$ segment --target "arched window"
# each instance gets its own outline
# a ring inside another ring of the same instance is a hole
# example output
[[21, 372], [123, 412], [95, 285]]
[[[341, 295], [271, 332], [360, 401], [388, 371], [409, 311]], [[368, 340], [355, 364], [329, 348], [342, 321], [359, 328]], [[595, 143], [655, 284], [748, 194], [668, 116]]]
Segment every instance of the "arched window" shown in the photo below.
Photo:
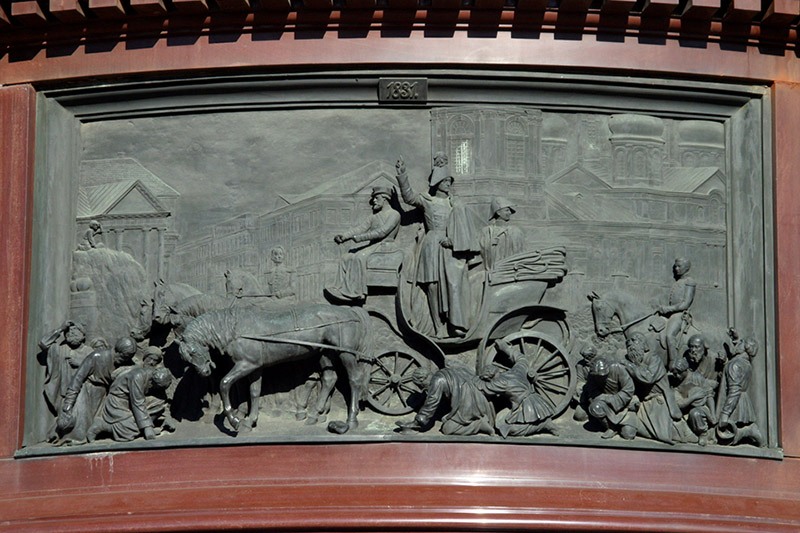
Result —
[[510, 173], [521, 174], [525, 174], [526, 146], [526, 142], [525, 127], [521, 120], [516, 118], [511, 118], [506, 124], [506, 170]]

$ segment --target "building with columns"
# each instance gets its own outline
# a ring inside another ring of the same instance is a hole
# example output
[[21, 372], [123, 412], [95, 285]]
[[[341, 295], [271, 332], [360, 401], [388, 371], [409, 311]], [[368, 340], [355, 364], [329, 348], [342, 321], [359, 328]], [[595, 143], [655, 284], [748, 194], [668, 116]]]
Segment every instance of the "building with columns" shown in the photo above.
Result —
[[77, 247], [93, 219], [101, 224], [103, 233], [99, 239], [106, 247], [128, 253], [144, 267], [149, 282], [168, 277], [169, 261], [177, 242], [173, 213], [180, 194], [133, 158], [87, 160], [81, 162], [77, 209]]

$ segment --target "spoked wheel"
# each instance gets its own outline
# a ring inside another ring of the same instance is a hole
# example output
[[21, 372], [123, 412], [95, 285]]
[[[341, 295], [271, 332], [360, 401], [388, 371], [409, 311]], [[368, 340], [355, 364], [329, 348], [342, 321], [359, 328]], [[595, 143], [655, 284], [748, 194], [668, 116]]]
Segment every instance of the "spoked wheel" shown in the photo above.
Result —
[[[573, 395], [576, 384], [576, 374], [574, 366], [569, 360], [563, 348], [552, 337], [535, 331], [525, 330], [505, 336], [504, 340], [514, 347], [518, 348], [528, 360], [528, 377], [534, 387], [535, 391], [547, 399], [553, 408], [555, 418], [565, 411]], [[497, 353], [494, 343], [486, 349], [486, 361], [502, 369], [509, 367], [511, 363], [501, 354]]]
[[532, 305], [519, 308], [506, 313], [492, 323], [481, 340], [478, 350], [478, 362], [476, 370], [480, 374], [485, 366], [493, 361], [489, 350], [497, 339], [505, 338], [520, 332], [531, 333], [545, 338], [560, 349], [562, 353], [566, 354], [570, 345], [570, 332], [566, 320], [565, 311], [555, 307], [539, 305]]
[[418, 356], [410, 352], [401, 350], [390, 350], [377, 356], [371, 365], [366, 399], [370, 406], [377, 411], [384, 414], [398, 416], [410, 413], [419, 405], [424, 394], [413, 382], [413, 375], [415, 371], [428, 365]]

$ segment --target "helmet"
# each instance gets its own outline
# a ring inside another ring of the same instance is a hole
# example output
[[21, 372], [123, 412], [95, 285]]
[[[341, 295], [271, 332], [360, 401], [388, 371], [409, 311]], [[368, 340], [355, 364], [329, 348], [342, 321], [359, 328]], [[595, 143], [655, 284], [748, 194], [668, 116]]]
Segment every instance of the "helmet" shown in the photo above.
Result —
[[504, 197], [498, 196], [492, 199], [491, 204], [491, 209], [492, 217], [496, 216], [498, 211], [503, 208], [510, 208], [512, 213], [515, 213], [514, 205], [511, 201]]
[[453, 177], [449, 169], [447, 156], [442, 152], [437, 152], [434, 157], [434, 165], [430, 176], [429, 183], [430, 187], [435, 187], [441, 182], [448, 178], [453, 179]]

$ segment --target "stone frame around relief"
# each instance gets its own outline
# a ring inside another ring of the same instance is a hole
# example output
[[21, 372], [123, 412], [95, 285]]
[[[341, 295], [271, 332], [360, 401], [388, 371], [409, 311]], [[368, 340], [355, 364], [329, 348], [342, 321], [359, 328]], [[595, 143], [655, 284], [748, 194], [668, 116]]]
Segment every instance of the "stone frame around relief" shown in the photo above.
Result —
[[[177, 135], [182, 125], [215, 117], [247, 116], [254, 129], [247, 139], [230, 140], [213, 120], [196, 128], [182, 128], [204, 138], [198, 149], [230, 154], [230, 184], [237, 188], [237, 156], [255, 177], [263, 140], [255, 126], [258, 116], [279, 115], [291, 130], [293, 116], [317, 125], [316, 137], [305, 129], [301, 154], [324, 154], [325, 162], [286, 168], [285, 174], [304, 174], [324, 196], [325, 180], [392, 179], [392, 163], [398, 151], [409, 160], [409, 172], [420, 184], [435, 151], [449, 152], [456, 174], [475, 178], [457, 191], [486, 217], [489, 192], [534, 199], [521, 209], [528, 233], [545, 234], [544, 243], [566, 242], [569, 270], [564, 280], [547, 291], [544, 303], [555, 302], [575, 313], [585, 288], [601, 292], [639, 281], [636, 289], [652, 297], [669, 290], [671, 256], [702, 248], [724, 249], [725, 265], [715, 264], [719, 275], [697, 272], [703, 292], [711, 298], [705, 309], [727, 310], [716, 319], [757, 337], [761, 358], [754, 361], [754, 403], [768, 443], [767, 448], [668, 446], [642, 439], [629, 442], [533, 437], [534, 443], [674, 449], [775, 457], [780, 455], [777, 422], [772, 231], [772, 164], [769, 92], [764, 87], [663, 80], [509, 72], [416, 70], [262, 75], [138, 82], [42, 91], [39, 96], [34, 241], [26, 395], [26, 444], [19, 456], [143, 447], [279, 442], [404, 440], [412, 437], [393, 434], [356, 434], [344, 436], [286, 432], [271, 438], [266, 423], [259, 433], [238, 437], [201, 435], [183, 439], [56, 448], [37, 447], [45, 430], [41, 421], [44, 368], [37, 360], [37, 338], [69, 316], [71, 273], [58, 265], [69, 264], [87, 218], [81, 216], [79, 177], [89, 164], [116, 159], [146, 176], [150, 168], [165, 169], [176, 156], [172, 142], [190, 150], [197, 149]], [[651, 197], [675, 197], [675, 190], [660, 189], [648, 197], [640, 189], [659, 187], [646, 181], [656, 175], [678, 177], [684, 188], [717, 180], [725, 182], [723, 231], [704, 244], [708, 232], [664, 228], [665, 224], [649, 223], [645, 232], [634, 226], [649, 215], [641, 210], [662, 208]], [[605, 255], [579, 250], [598, 220], [577, 219], [610, 195], [592, 188], [617, 179], [629, 179], [622, 200], [612, 198], [605, 206], [636, 205], [632, 216], [613, 221], [608, 239], [625, 239], [649, 247], [649, 236], [665, 230], [673, 235], [650, 250], [646, 267], [609, 244]], [[664, 167], [649, 176], [610, 172], [611, 176], [598, 176], [598, 170], [616, 164], [608, 149], [622, 151], [632, 143], [656, 153]], [[427, 102], [395, 104], [378, 100], [379, 79], [427, 79]], [[155, 132], [160, 121], [176, 123], [167, 129], [160, 152], [133, 152], [124, 142], [126, 134], [135, 147], [140, 123], [148, 122]], [[675, 163], [697, 151], [722, 153], [721, 173], [696, 164], [683, 174]], [[169, 211], [169, 194], [159, 196], [139, 178], [128, 190], [162, 214]], [[722, 125], [722, 148], [693, 131], [678, 131], [695, 120], [700, 131], [710, 123]], [[107, 157], [99, 157], [91, 140], [103, 137], [103, 128], [115, 131], [120, 157], [104, 146]], [[308, 301], [332, 271], [299, 273], [313, 280], [302, 286], [298, 299]], [[383, 156], [348, 164], [346, 157], [360, 149], [356, 134], [379, 139], [363, 151]], [[173, 241], [173, 248], [145, 267], [148, 284], [163, 273], [164, 264], [181, 246]], [[230, 211], [214, 220], [219, 227], [249, 225], [255, 218]], [[310, 201], [300, 187], [278, 193], [288, 206]], [[363, 189], [354, 193], [349, 225], [364, 215]], [[164, 248], [181, 233], [169, 227], [150, 240]], [[258, 276], [268, 275], [263, 258], [250, 256]], [[565, 348], [574, 361], [585, 337]], [[472, 146], [481, 157], [466, 158], [457, 146]], [[413, 439], [461, 439], [428, 432]], [[649, 131], [661, 127], [669, 138], [658, 140]], [[304, 255], [303, 249], [291, 249], [295, 266]], [[280, 136], [272, 132], [270, 141], [281, 150]], [[433, 125], [413, 128], [410, 124], [428, 119]], [[507, 124], [501, 144], [497, 124]], [[526, 143], [537, 145], [537, 154], [525, 150]], [[604, 149], [592, 144], [605, 135]], [[242, 199], [254, 191], [240, 186]], [[461, 127], [459, 120], [473, 123], [473, 129]], [[445, 347], [443, 357], [453, 356]]]

